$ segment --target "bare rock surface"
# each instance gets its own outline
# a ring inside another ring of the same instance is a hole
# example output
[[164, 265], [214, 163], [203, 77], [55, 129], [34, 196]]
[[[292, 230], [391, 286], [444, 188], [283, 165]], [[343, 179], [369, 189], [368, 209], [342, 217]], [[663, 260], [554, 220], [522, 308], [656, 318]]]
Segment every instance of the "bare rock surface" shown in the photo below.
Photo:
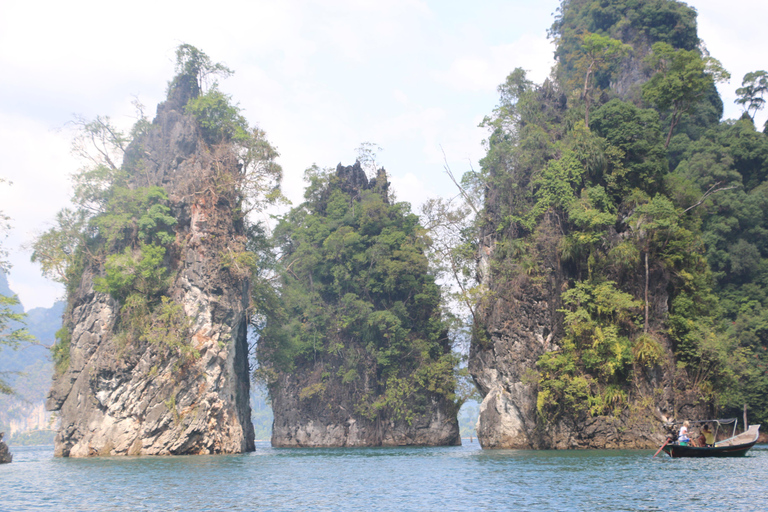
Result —
[[0, 433], [0, 464], [8, 463], [12, 462], [13, 457], [8, 448], [6, 444], [2, 440], [5, 433]]
[[460, 444], [459, 430], [455, 412], [447, 401], [436, 398], [432, 399], [425, 411], [416, 415], [410, 423], [404, 420], [390, 421], [369, 420], [354, 412], [356, 398], [342, 386], [331, 386], [326, 390], [324, 402], [300, 400], [300, 391], [309, 380], [304, 376], [282, 375], [271, 396], [275, 413], [272, 435], [272, 445], [280, 447], [354, 447], [377, 446], [439, 446]]
[[167, 295], [183, 308], [191, 323], [185, 352], [152, 340], [127, 342], [115, 332], [120, 306], [111, 296], [96, 291], [93, 280], [102, 270], [96, 265], [86, 268], [75, 292], [70, 295], [64, 321], [71, 335], [70, 362], [65, 372], [56, 375], [46, 403], [49, 410], [58, 411], [62, 423], [55, 440], [55, 456], [138, 455], [237, 453], [254, 449], [253, 432], [250, 416], [246, 329], [246, 308], [248, 304], [248, 281], [222, 266], [222, 253], [244, 250], [243, 223], [233, 220], [234, 198], [215, 189], [216, 173], [237, 171], [237, 159], [223, 149], [209, 149], [203, 142], [194, 119], [182, 111], [187, 98], [181, 88], [165, 103], [160, 105], [150, 131], [133, 142], [126, 151], [124, 167], [133, 170], [132, 186], [162, 186], [168, 194], [172, 213], [177, 220], [176, 241], [165, 256], [173, 280]]

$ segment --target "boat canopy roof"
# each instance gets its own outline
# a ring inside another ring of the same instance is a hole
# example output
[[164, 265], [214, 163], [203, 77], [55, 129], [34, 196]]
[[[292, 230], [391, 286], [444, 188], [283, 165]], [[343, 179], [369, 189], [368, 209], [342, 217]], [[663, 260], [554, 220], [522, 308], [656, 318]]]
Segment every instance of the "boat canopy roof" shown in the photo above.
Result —
[[[716, 423], [724, 425], [735, 423], [738, 421], [738, 418], [728, 418], [726, 419], [718, 419], [696, 420], [686, 420], [691, 424], [695, 424]], [[670, 425], [682, 424], [684, 421], [680, 420], [675, 420], [666, 424]]]

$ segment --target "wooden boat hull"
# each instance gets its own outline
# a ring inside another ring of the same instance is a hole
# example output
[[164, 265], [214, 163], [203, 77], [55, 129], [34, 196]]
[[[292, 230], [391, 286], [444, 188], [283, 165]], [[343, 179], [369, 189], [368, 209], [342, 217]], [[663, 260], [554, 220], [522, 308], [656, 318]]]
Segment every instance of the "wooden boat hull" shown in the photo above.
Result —
[[663, 451], [674, 458], [689, 457], [737, 457], [744, 456], [756, 443], [757, 441], [733, 446], [713, 447], [698, 447], [678, 445], [677, 444], [664, 446]]

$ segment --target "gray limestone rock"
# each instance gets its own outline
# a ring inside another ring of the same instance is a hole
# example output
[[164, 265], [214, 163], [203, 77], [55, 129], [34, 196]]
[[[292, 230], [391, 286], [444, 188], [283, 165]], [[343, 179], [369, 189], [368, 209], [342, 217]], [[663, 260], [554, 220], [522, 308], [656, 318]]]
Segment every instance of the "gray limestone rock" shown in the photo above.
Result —
[[301, 390], [309, 383], [308, 375], [294, 375], [282, 374], [277, 385], [272, 387], [272, 398], [274, 413], [274, 421], [272, 433], [272, 445], [282, 447], [353, 447], [376, 446], [427, 446], [460, 445], [460, 438], [455, 409], [446, 400], [435, 397], [430, 400], [428, 406], [409, 423], [404, 420], [382, 422], [375, 420], [371, 421], [355, 413], [355, 399], [350, 390], [340, 385], [330, 385], [325, 391], [323, 400], [304, 400], [300, 398]]
[[[524, 271], [505, 261], [512, 241], [527, 235], [518, 233], [513, 225], [504, 227], [501, 217], [508, 189], [486, 189], [484, 214], [487, 220], [478, 254], [479, 279], [488, 291], [487, 298], [478, 309], [480, 322], [470, 350], [469, 370], [483, 397], [477, 428], [478, 439], [484, 448], [657, 448], [667, 435], [663, 423], [672, 418], [709, 417], [714, 412], [709, 399], [693, 391], [694, 386], [676, 367], [670, 340], [666, 338], [670, 275], [657, 264], [650, 269], [649, 304], [652, 322], [650, 329], [665, 355], [652, 369], [634, 363], [631, 381], [626, 383], [626, 403], [619, 414], [593, 417], [585, 408], [574, 407], [558, 417], [544, 418], [537, 408], [539, 375], [536, 363], [544, 353], [558, 349], [563, 337], [562, 294], [573, 281], [584, 279], [563, 263], [558, 242], [567, 232], [559, 228], [560, 222], [549, 214], [536, 226], [527, 258], [535, 267]], [[615, 97], [637, 105], [642, 104], [642, 87], [654, 71], [643, 61], [651, 51], [655, 35], [620, 7], [613, 14], [626, 17], [605, 33], [634, 47], [615, 70], [604, 99]], [[639, 265], [634, 275], [606, 275], [609, 280], [621, 281], [621, 289], [637, 298], [644, 297], [645, 272]], [[534, 175], [542, 169], [525, 169], [527, 158], [518, 154], [514, 159], [500, 166], [498, 172], [509, 173], [518, 180], [514, 187], [527, 187], [528, 171]], [[563, 2], [562, 10], [572, 16], [587, 16], [589, 3]], [[600, 242], [606, 247], [617, 247], [623, 235], [614, 229]], [[552, 29], [561, 35], [577, 27], [568, 25], [568, 14], [562, 17]], [[542, 101], [541, 108], [565, 109], [567, 103], [564, 95], [561, 101]], [[559, 66], [575, 61], [574, 55], [558, 54]], [[552, 85], [545, 82], [540, 91], [542, 100], [552, 93]], [[522, 215], [526, 202], [515, 203], [511, 213]], [[496, 241], [502, 249], [496, 252]]]
[[[541, 417], [537, 410], [538, 388], [537, 360], [547, 351], [557, 350], [562, 336], [561, 296], [567, 276], [558, 256], [557, 237], [547, 233], [554, 229], [554, 222], [548, 218], [539, 227], [540, 238], [535, 250], [535, 258], [540, 264], [539, 275], [500, 279], [487, 271], [481, 275], [482, 282], [490, 288], [492, 299], [480, 310], [486, 331], [484, 340], [475, 336], [470, 351], [469, 370], [483, 397], [479, 410], [477, 429], [478, 440], [483, 448], [507, 449], [651, 448], [660, 446], [668, 433], [663, 424], [674, 416], [682, 418], [709, 417], [713, 412], [706, 401], [690, 389], [690, 383], [676, 371], [670, 343], [660, 336], [667, 358], [654, 368], [635, 367], [636, 376], [627, 406], [620, 414], [594, 417], [585, 411], [573, 416], [559, 417], [551, 421]], [[653, 319], [665, 318], [667, 312], [669, 275], [659, 268], [651, 271], [650, 307]], [[643, 275], [639, 273], [636, 282], [627, 284], [637, 297], [642, 295]], [[487, 260], [493, 259], [493, 242], [480, 247]], [[656, 332], [662, 332], [663, 325], [655, 324], [650, 327]], [[492, 268], [490, 264], [483, 266], [481, 259], [480, 270]], [[620, 235], [615, 235], [608, 243], [615, 243]]]
[[55, 444], [56, 456], [198, 454], [233, 453], [254, 450], [253, 429], [250, 421], [248, 351], [246, 338], [249, 279], [222, 264], [222, 254], [244, 250], [245, 239], [243, 223], [233, 218], [236, 196], [216, 188], [215, 179], [225, 172], [238, 173], [238, 160], [231, 149], [206, 147], [194, 120], [182, 111], [187, 99], [182, 89], [161, 106], [149, 132], [133, 141], [126, 151], [124, 167], [133, 171], [131, 186], [162, 186], [169, 195], [171, 211], [177, 220], [176, 241], [165, 255], [173, 280], [167, 295], [181, 307], [192, 323], [185, 341], [187, 352], [152, 341], [126, 341], [116, 330], [120, 306], [112, 297], [94, 289], [94, 280], [103, 270], [96, 264], [87, 267], [75, 292], [69, 295], [64, 322], [71, 335], [70, 364], [64, 373], [56, 375], [46, 403], [49, 410], [58, 411], [61, 421]]
[[13, 455], [10, 452], [6, 444], [2, 440], [5, 433], [0, 433], [0, 464], [11, 463], [13, 459]]

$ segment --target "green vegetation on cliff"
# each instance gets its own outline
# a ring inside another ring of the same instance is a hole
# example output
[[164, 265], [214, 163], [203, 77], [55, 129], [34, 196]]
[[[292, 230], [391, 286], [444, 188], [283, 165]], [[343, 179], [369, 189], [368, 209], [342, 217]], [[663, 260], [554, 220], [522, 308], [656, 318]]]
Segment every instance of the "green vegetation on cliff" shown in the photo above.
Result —
[[323, 371], [317, 380], [300, 391], [301, 400], [322, 396], [328, 387], [342, 385], [351, 390], [356, 414], [371, 419], [411, 420], [418, 409], [428, 405], [430, 396], [439, 395], [454, 401], [456, 358], [452, 353], [440, 309], [440, 291], [428, 266], [425, 233], [407, 203], [390, 203], [386, 173], [381, 170], [369, 183], [360, 166], [356, 165], [333, 172], [310, 169], [307, 174], [310, 183], [305, 194], [306, 200], [281, 220], [274, 235], [281, 256], [279, 296], [269, 303], [263, 302], [265, 318], [259, 342], [260, 374], [269, 380], [279, 373], [296, 373], [307, 375], [320, 365]]
[[529, 81], [522, 70], [515, 70], [500, 87], [501, 103], [483, 123], [491, 131], [481, 169], [487, 192], [481, 225], [496, 241], [490, 269], [494, 294], [512, 294], [523, 287], [561, 286], [553, 300], [559, 303], [558, 349], [544, 354], [537, 364], [538, 411], [547, 420], [567, 415], [617, 413], [639, 400], [652, 399], [655, 391], [642, 385], [660, 368], [704, 403], [716, 404], [719, 414], [733, 413], [745, 402], [750, 405], [754, 422], [768, 420], [768, 403], [765, 396], [768, 336], [765, 293], [768, 250], [768, 226], [764, 226], [768, 172], [768, 136], [755, 130], [752, 112], [762, 106], [761, 71], [747, 76], [740, 92], [746, 115], [741, 120], [720, 122], [723, 108], [714, 84], [729, 77], [718, 62], [700, 49], [693, 8], [669, 0], [564, 0], [550, 34], [557, 41], [555, 78], [537, 86]]
[[[86, 164], [74, 177], [73, 208], [64, 209], [57, 215], [56, 225], [38, 236], [33, 245], [32, 260], [40, 263], [44, 275], [65, 285], [70, 299], [78, 293], [86, 268], [94, 272], [93, 283], [95, 291], [109, 294], [121, 307], [115, 334], [124, 343], [147, 341], [162, 345], [184, 357], [195, 357], [197, 353], [187, 344], [189, 322], [181, 306], [170, 297], [168, 291], [175, 277], [180, 249], [185, 242], [176, 232], [178, 221], [166, 189], [152, 184], [153, 179], [147, 173], [141, 141], [158, 134], [158, 127], [146, 120], [138, 104], [139, 119], [128, 133], [121, 132], [107, 116], [90, 121], [78, 118], [74, 123], [77, 130], [72, 149]], [[267, 141], [263, 131], [250, 127], [230, 97], [220, 92], [214, 77], [231, 75], [232, 71], [221, 64], [212, 62], [207, 55], [191, 45], [183, 44], [177, 48], [176, 75], [169, 84], [167, 102], [191, 116], [212, 159], [234, 165], [220, 165], [216, 168], [237, 167], [237, 172], [220, 171], [208, 193], [230, 204], [239, 225], [248, 224], [247, 214], [281, 198], [279, 187], [281, 169], [274, 161], [278, 154]], [[58, 331], [52, 353], [57, 372], [65, 371], [69, 362], [70, 325], [65, 325]], [[237, 261], [251, 261], [245, 254], [229, 255]], [[245, 266], [238, 275], [247, 279], [251, 270]]]

